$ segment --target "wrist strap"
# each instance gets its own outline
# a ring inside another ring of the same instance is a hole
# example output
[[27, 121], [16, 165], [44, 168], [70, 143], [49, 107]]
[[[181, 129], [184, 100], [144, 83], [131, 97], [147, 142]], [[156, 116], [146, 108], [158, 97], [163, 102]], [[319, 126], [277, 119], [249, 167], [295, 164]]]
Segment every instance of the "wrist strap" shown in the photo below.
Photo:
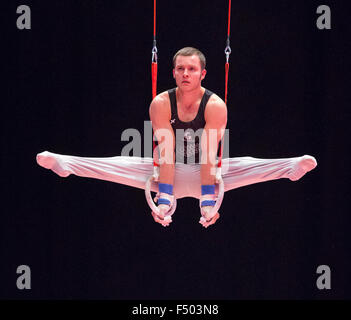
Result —
[[173, 196], [173, 185], [164, 183], [159, 183], [159, 195], [158, 204], [163, 204], [171, 206], [171, 205], [173, 202], [174, 197]]
[[172, 184], [160, 183], [158, 184], [159, 188], [159, 192], [161, 193], [165, 193], [171, 195], [173, 195], [173, 186]]
[[215, 186], [214, 184], [212, 185], [201, 185], [201, 195], [214, 194], [215, 194]]
[[200, 203], [201, 207], [206, 206], [213, 206], [216, 204], [215, 197], [215, 185], [202, 185], [201, 188], [201, 198]]

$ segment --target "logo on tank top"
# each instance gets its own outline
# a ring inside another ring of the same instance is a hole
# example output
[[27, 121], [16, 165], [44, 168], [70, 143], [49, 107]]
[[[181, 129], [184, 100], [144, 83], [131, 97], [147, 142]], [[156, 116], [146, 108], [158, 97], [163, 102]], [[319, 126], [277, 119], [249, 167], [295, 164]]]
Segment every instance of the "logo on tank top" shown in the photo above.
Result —
[[171, 124], [175, 123], [175, 120], [177, 119], [171, 119], [170, 122]]
[[192, 135], [190, 131], [186, 130], [184, 133], [184, 138], [187, 142], [191, 142], [192, 140]]
[[176, 129], [176, 144], [175, 148], [176, 156], [176, 162], [184, 163], [185, 158], [188, 164], [196, 162], [200, 160], [196, 157], [200, 155], [200, 138], [202, 134], [202, 129], [198, 129], [195, 133], [192, 128], [187, 128], [186, 130], [182, 129]]

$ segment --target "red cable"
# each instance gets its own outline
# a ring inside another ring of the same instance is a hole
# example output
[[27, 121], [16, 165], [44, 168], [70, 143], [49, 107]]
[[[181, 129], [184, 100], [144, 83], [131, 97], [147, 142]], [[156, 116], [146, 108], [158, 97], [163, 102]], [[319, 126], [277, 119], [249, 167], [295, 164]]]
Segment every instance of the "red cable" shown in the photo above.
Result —
[[[151, 71], [152, 77], [152, 99], [154, 99], [156, 97], [157, 93], [157, 59], [156, 62], [152, 61]], [[153, 33], [154, 43], [155, 45], [156, 37], [156, 0], [154, 0], [154, 26]], [[160, 165], [156, 163], [156, 162], [153, 155], [152, 154], [153, 160], [153, 166], [155, 167]], [[156, 147], [156, 143], [153, 138], [153, 151], [154, 151]]]
[[227, 104], [227, 100], [228, 88], [228, 83], [229, 67], [229, 62], [226, 62], [225, 67], [225, 104]]
[[228, 15], [228, 32], [227, 34], [229, 38], [230, 35], [230, 27], [231, 11], [231, 0], [229, 0], [229, 4]]
[[[156, 48], [156, 0], [154, 0], [154, 21], [153, 38], [153, 42], [154, 46], [153, 51], [152, 62], [152, 66], [151, 70], [152, 74], [152, 98], [154, 99], [157, 93], [157, 53], [157, 49], [155, 53], [154, 52], [154, 48], [155, 50]], [[156, 59], [154, 61], [154, 53], [155, 54], [156, 54]]]
[[158, 66], [156, 62], [152, 62], [152, 99], [154, 99], [156, 97], [157, 93], [157, 66]]
[[[229, 62], [226, 62], [225, 65], [225, 104], [227, 105], [228, 84], [229, 66]], [[221, 141], [221, 146], [219, 151], [218, 160], [218, 167], [221, 168], [222, 164], [222, 158], [224, 143], [224, 135]], [[227, 40], [229, 44], [230, 30], [231, 10], [231, 0], [229, 0], [228, 13], [228, 25]]]
[[154, 0], [154, 31], [153, 36], [154, 34], [154, 40], [156, 37], [156, 0]]
[[[157, 86], [157, 63], [153, 62], [152, 63], [152, 98], [154, 99], [156, 97], [157, 91], [156, 92]], [[159, 166], [159, 164], [157, 164], [152, 154], [153, 159], [154, 159], [153, 163], [154, 167], [157, 166]], [[153, 150], [155, 150], [156, 146], [154, 139], [153, 140]]]

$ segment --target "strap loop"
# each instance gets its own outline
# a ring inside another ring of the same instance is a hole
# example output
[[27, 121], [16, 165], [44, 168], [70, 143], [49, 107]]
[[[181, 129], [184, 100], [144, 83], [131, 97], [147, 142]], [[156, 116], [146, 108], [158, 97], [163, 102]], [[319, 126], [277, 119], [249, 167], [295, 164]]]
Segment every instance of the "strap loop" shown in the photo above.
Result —
[[226, 56], [226, 63], [229, 63], [229, 56], [231, 53], [230, 42], [228, 37], [226, 44], [226, 48], [225, 48], [224, 52]]
[[156, 39], [153, 40], [152, 56], [152, 63], [157, 63], [157, 53], [158, 51], [156, 45]]

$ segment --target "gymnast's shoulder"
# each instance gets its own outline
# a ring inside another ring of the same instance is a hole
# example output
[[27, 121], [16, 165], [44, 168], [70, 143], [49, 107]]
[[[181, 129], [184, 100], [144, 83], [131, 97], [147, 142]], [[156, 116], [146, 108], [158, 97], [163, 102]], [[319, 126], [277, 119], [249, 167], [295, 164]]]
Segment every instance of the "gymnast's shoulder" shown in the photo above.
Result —
[[162, 105], [168, 105], [170, 104], [169, 95], [167, 91], [164, 91], [156, 96], [152, 101], [150, 106], [157, 105], [157, 106]]
[[227, 107], [224, 101], [217, 95], [213, 93], [210, 97], [206, 105], [205, 113], [205, 117], [207, 116], [211, 117], [213, 116], [217, 118], [220, 117], [220, 118], [228, 116], [227, 115]]
[[155, 115], [157, 114], [158, 116], [163, 115], [167, 117], [170, 117], [170, 103], [169, 96], [167, 91], [166, 91], [159, 94], [152, 100], [149, 110], [150, 116]]

